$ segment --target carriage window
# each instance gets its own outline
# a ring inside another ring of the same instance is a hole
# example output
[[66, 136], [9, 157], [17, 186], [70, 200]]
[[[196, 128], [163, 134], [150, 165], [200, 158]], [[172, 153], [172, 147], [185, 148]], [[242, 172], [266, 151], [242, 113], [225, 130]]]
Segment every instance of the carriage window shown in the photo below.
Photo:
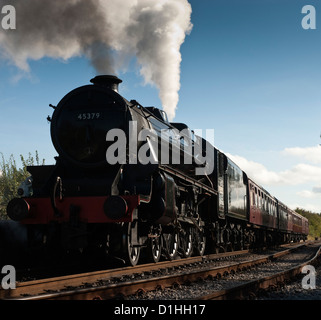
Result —
[[254, 190], [252, 190], [251, 195], [252, 206], [255, 206], [256, 205], [255, 196], [256, 196], [254, 192]]
[[253, 188], [255, 189], [255, 201], [257, 208], [258, 206], [258, 199], [257, 196], [258, 198], [257, 193], [257, 188]]
[[272, 208], [273, 216], [276, 216], [276, 206], [274, 202]]
[[273, 214], [273, 204], [270, 198], [269, 203], [269, 212], [272, 216]]

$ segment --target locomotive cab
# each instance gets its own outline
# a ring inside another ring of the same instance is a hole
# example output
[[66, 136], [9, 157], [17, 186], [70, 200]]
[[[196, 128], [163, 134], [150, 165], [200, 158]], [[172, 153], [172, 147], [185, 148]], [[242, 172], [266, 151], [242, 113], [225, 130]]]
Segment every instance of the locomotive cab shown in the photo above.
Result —
[[165, 111], [163, 110], [161, 110], [155, 107], [145, 107], [145, 109], [146, 109], [152, 113], [155, 117], [162, 121], [166, 123], [169, 123], [167, 115]]

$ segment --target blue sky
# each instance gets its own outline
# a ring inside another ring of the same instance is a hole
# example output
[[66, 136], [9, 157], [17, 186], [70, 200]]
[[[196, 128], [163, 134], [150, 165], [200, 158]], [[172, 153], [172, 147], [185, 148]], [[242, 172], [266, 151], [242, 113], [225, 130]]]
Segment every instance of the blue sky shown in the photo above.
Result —
[[[292, 208], [298, 206], [321, 213], [321, 152], [319, 147], [321, 126], [321, 23], [318, 19], [321, 12], [321, 6], [318, 1], [294, 0], [190, 0], [192, 11], [191, 21], [194, 27], [181, 46], [181, 87], [175, 121], [185, 123], [194, 129], [215, 129], [215, 146], [228, 154], [251, 176], [273, 194]], [[28, 152], [38, 151], [41, 158], [46, 158], [46, 164], [54, 163], [55, 152], [50, 139], [50, 127], [45, 118], [52, 113], [48, 103], [56, 105], [63, 96], [75, 87], [89, 83], [96, 72], [87, 59], [80, 56], [66, 60], [46, 58], [29, 62], [30, 68], [29, 72], [22, 71], [7, 60], [0, 60], [0, 150], [7, 158], [13, 153], [17, 160], [20, 154], [27, 156]], [[120, 86], [120, 93], [128, 99], [135, 99], [145, 106], [153, 105], [161, 107], [157, 88], [145, 84], [133, 60], [126, 71], [119, 71], [118, 76], [124, 81]], [[316, 6], [316, 30], [304, 30], [300, 24], [304, 16], [300, 11], [307, 4]]]

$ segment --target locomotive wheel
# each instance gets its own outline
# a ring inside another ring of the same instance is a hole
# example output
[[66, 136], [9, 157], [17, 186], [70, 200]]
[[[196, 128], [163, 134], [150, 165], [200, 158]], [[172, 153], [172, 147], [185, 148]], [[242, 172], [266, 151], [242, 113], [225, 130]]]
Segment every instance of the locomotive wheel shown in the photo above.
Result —
[[156, 263], [160, 261], [162, 251], [163, 243], [163, 239], [158, 229], [148, 240], [147, 245], [146, 251], [147, 249], [147, 258], [148, 262], [154, 262]]
[[192, 237], [193, 232], [192, 228], [189, 226], [185, 227], [184, 227], [182, 232], [180, 234], [180, 249], [181, 247], [183, 257], [186, 258], [191, 257], [191, 256], [193, 252], [193, 235]]
[[157, 237], [151, 238], [148, 240], [147, 251], [147, 255], [150, 261], [155, 263], [159, 262], [160, 258], [161, 258], [162, 246], [162, 237], [158, 236]]
[[178, 244], [179, 240], [178, 233], [176, 232], [168, 234], [163, 234], [163, 240], [165, 252], [166, 255], [169, 260], [175, 260], [176, 257], [178, 252]]
[[206, 246], [206, 237], [204, 231], [197, 231], [195, 234], [195, 255], [198, 255], [203, 256], [205, 252]]
[[133, 245], [132, 240], [133, 227], [133, 223], [129, 222], [131, 223], [125, 223], [124, 226], [122, 240], [123, 250], [122, 254], [126, 264], [129, 264], [133, 266], [137, 265], [137, 264], [139, 260], [141, 248]]
[[221, 253], [225, 253], [226, 251], [226, 247], [224, 245], [220, 245], [215, 247], [215, 251], [213, 251], [217, 254]]

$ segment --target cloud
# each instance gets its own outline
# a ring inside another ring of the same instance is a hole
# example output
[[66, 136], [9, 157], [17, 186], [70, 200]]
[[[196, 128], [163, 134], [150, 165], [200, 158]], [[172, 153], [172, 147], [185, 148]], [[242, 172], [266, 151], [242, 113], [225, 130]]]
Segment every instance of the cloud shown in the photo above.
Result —
[[313, 193], [317, 194], [321, 193], [321, 187], [313, 187], [312, 192], [313, 190]]
[[315, 198], [321, 198], [321, 187], [319, 186], [315, 187], [313, 187], [312, 190], [304, 190], [297, 192], [297, 195], [302, 196], [300, 197], [312, 199]]
[[295, 210], [297, 208], [302, 208], [308, 211], [316, 213], [320, 213], [321, 211], [321, 209], [320, 204], [314, 204], [310, 202], [301, 203], [298, 201], [294, 201], [296, 202], [288, 203], [286, 204], [293, 210]]
[[256, 182], [271, 191], [274, 190], [272, 194], [279, 195], [280, 199], [287, 199], [286, 202], [293, 210], [298, 207], [315, 212], [321, 212], [321, 166], [314, 165], [318, 163], [319, 147], [310, 147], [306, 148], [287, 148], [279, 154], [295, 156], [308, 162], [312, 162], [315, 164], [303, 163], [299, 163], [292, 166], [288, 169], [280, 171], [272, 171], [262, 164], [257, 162], [247, 160], [246, 158], [237, 155], [225, 154], [230, 158]]
[[276, 172], [268, 170], [265, 166], [259, 163], [252, 161], [250, 161], [243, 157], [236, 155], [227, 154], [225, 154], [229, 157], [237, 164], [255, 181], [263, 186], [268, 185], [298, 185], [310, 182], [321, 182], [321, 167], [303, 163], [298, 164], [287, 170]]
[[318, 195], [314, 192], [309, 190], [303, 190], [296, 193], [296, 194], [301, 197], [311, 199], [316, 197]]
[[299, 147], [289, 148], [285, 148], [282, 154], [287, 155], [294, 156], [300, 158], [301, 158], [315, 164], [321, 164], [321, 146], [319, 145], [315, 146], [303, 148]]

